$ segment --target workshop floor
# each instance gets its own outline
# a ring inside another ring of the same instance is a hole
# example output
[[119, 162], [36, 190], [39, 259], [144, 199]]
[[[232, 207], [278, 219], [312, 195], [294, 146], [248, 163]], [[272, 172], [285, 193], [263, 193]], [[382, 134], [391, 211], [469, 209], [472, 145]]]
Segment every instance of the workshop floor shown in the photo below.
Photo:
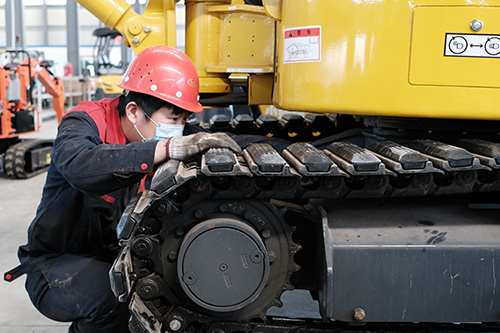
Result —
[[[28, 227], [35, 214], [41, 195], [45, 180], [46, 172], [28, 179], [9, 179], [0, 173], [0, 272], [3, 278], [3, 273], [18, 265], [17, 252], [18, 246], [26, 244]], [[67, 332], [70, 323], [60, 323], [46, 318], [34, 308], [24, 288], [25, 276], [23, 276], [11, 283], [0, 281], [0, 293], [2, 301], [0, 305], [0, 333], [58, 333]], [[285, 292], [281, 298], [284, 304], [283, 308], [271, 308], [267, 313], [274, 315], [283, 315], [291, 317], [319, 317], [317, 302], [313, 301], [308, 293], [304, 291]], [[54, 139], [57, 132], [57, 122], [55, 118], [51, 117], [42, 121], [40, 132], [25, 136], [25, 138], [33, 138]]]
[[[3, 281], [3, 273], [8, 270], [18, 265], [17, 252], [18, 246], [26, 243], [28, 226], [33, 218], [41, 196], [43, 186], [45, 181], [46, 172], [29, 179], [9, 179], [0, 173], [0, 271]], [[47, 319], [34, 308], [24, 288], [25, 275], [11, 283], [0, 281], [0, 293], [2, 301], [0, 305], [0, 331], [4, 333], [54, 333], [67, 332], [70, 323], [60, 323]], [[24, 136], [28, 138], [42, 138], [53, 139], [57, 131], [57, 122], [54, 118], [42, 122], [40, 132]]]

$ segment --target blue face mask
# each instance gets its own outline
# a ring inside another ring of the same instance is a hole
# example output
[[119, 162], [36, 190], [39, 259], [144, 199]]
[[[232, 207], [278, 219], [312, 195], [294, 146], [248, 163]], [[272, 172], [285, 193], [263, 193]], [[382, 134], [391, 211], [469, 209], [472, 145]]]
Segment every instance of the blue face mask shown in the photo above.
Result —
[[151, 139], [146, 139], [138, 129], [134, 123], [134, 127], [143, 140], [143, 142], [152, 141], [156, 141], [166, 139], [173, 137], [179, 137], [183, 135], [184, 125], [182, 124], [165, 124], [156, 122], [152, 119], [145, 113], [144, 114], [156, 125], [156, 129], [155, 136]]

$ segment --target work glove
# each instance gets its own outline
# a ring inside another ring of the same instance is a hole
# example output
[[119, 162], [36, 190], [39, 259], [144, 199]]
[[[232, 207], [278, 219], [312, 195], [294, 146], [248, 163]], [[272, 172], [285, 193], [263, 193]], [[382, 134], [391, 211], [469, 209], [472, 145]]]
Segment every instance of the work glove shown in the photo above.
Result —
[[166, 146], [168, 159], [183, 160], [187, 160], [202, 152], [203, 152], [211, 148], [230, 148], [234, 153], [239, 154], [241, 153], [241, 149], [239, 145], [225, 133], [212, 133], [200, 132], [195, 134], [178, 137], [169, 138]]

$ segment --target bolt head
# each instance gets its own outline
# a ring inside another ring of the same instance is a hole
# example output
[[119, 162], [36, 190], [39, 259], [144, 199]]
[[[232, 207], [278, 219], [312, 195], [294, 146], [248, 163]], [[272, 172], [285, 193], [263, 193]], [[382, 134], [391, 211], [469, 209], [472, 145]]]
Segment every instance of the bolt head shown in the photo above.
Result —
[[477, 32], [481, 30], [483, 27], [483, 22], [481, 20], [475, 19], [470, 24], [470, 26], [472, 30]]
[[266, 239], [270, 237], [271, 233], [270, 234], [270, 230], [266, 229], [265, 228], [262, 232], [262, 237]]
[[173, 319], [169, 324], [169, 328], [173, 331], [178, 331], [181, 327], [182, 326], [180, 321], [176, 319]]
[[269, 251], [268, 256], [270, 264], [271, 263], [275, 261], [277, 256], [276, 257], [276, 253], [273, 251]]
[[137, 36], [136, 35], [133, 39], [133, 42], [137, 44], [138, 43], [140, 42], [140, 38]]
[[175, 234], [179, 237], [183, 236], [185, 232], [184, 231], [183, 229], [179, 227], [180, 228], [176, 228], [175, 230]]
[[363, 320], [364, 319], [366, 315], [364, 310], [361, 308], [356, 308], [353, 312], [353, 316], [354, 320], [359, 321]]

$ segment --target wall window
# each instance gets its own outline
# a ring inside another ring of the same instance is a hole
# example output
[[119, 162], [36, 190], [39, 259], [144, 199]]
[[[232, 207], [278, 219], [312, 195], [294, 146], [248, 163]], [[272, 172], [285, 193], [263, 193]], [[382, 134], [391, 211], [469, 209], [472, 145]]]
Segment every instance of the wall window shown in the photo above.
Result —
[[[26, 6], [39, 6], [44, 4], [49, 5], [65, 5], [67, 4], [67, 0], [24, 0], [24, 3], [22, 3]], [[0, 0], [0, 5], [5, 5], [6, 0]]]
[[44, 4], [44, 0], [24, 0], [24, 5], [27, 6], [37, 6], [42, 5]]
[[48, 5], [65, 5], [67, 4], [67, 0], [45, 0], [45, 4]]

